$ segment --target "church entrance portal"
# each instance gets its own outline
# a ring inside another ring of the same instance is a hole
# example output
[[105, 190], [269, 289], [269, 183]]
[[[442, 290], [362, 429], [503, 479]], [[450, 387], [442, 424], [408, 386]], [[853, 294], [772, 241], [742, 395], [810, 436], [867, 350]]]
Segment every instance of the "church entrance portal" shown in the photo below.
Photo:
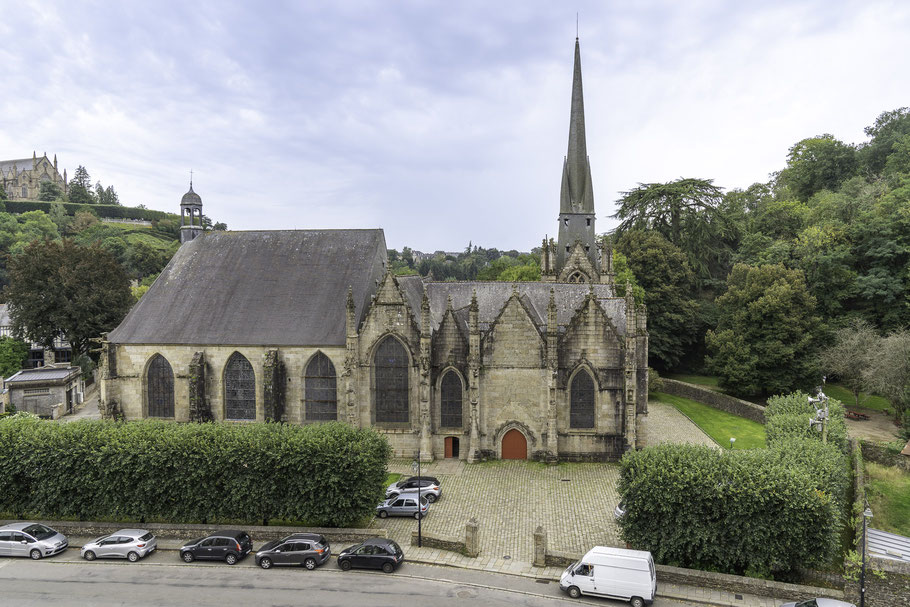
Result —
[[523, 460], [527, 459], [527, 441], [523, 434], [518, 430], [513, 428], [504, 435], [502, 441], [502, 459], [519, 459]]
[[459, 442], [460, 442], [458, 437], [446, 437], [444, 442], [445, 452], [445, 458], [459, 458]]

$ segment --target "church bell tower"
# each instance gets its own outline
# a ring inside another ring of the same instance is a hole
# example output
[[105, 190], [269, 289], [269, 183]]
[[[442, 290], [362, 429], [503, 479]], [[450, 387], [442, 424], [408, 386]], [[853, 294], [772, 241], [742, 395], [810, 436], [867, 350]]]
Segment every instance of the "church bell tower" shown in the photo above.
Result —
[[181, 217], [180, 240], [181, 244], [191, 241], [203, 232], [202, 217], [202, 201], [200, 196], [194, 192], [191, 177], [189, 191], [183, 195], [181, 202]]

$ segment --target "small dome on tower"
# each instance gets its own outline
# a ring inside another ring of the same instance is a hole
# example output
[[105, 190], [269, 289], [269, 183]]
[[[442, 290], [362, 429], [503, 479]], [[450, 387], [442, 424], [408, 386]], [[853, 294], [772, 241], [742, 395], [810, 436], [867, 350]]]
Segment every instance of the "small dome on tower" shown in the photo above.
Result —
[[184, 194], [181, 200], [181, 204], [197, 204], [201, 205], [202, 203], [201, 197], [196, 193], [194, 191], [191, 182], [190, 187], [188, 192]]

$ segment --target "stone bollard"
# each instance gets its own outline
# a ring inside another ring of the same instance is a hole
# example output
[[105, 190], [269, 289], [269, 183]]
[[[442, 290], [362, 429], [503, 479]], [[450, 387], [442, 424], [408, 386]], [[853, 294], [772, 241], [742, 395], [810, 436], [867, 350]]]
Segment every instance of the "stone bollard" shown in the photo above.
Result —
[[479, 555], [480, 551], [479, 532], [477, 519], [472, 517], [465, 525], [465, 552], [467, 556], [475, 558]]
[[546, 567], [546, 558], [547, 538], [546, 533], [542, 526], [538, 526], [534, 533], [534, 550], [533, 565], [537, 567]]

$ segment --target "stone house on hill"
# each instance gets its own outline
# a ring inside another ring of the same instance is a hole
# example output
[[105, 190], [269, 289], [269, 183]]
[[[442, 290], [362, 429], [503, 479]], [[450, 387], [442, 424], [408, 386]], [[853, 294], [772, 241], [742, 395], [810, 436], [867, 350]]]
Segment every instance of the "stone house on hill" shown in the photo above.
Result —
[[[155, 417], [184, 421], [214, 420], [232, 422], [272, 420], [303, 424], [337, 420], [384, 433], [398, 456], [481, 458], [612, 460], [637, 446], [647, 412], [647, 336], [645, 311], [630, 295], [615, 296], [611, 249], [595, 240], [593, 198], [585, 149], [579, 48], [577, 43], [569, 151], [564, 167], [558, 244], [545, 243], [542, 255], [543, 281], [518, 283], [429, 281], [417, 276], [396, 277], [389, 272], [383, 230], [298, 230], [202, 233], [188, 238], [150, 289], [103, 343], [101, 403], [105, 415], [132, 419]], [[201, 210], [201, 197], [192, 201]]]

